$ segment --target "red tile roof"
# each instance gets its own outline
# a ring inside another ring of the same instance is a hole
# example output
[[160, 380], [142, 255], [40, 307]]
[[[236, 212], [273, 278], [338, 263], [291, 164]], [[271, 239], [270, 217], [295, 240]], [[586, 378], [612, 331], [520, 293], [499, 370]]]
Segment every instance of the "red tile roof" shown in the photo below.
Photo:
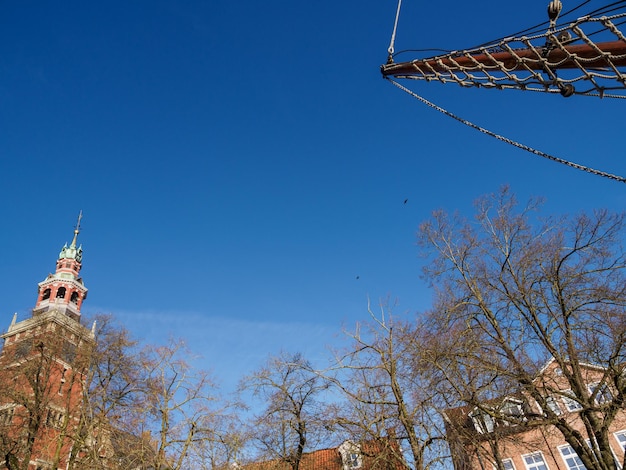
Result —
[[[342, 470], [342, 463], [340, 455], [336, 447], [329, 449], [325, 449], [303, 454], [299, 468], [301, 470]], [[260, 462], [249, 464], [244, 466], [244, 470], [291, 470], [289, 463], [279, 460], [272, 460], [270, 461]]]
[[[362, 450], [362, 465], [358, 470], [378, 470], [382, 469], [397, 470], [406, 470], [406, 466], [398, 455], [399, 448], [395, 442], [384, 445], [380, 443], [366, 442], [360, 446]], [[298, 470], [343, 470], [342, 459], [337, 447], [319, 450], [303, 454]], [[287, 462], [277, 459], [268, 461], [252, 463], [243, 466], [243, 470], [291, 470], [290, 466]]]

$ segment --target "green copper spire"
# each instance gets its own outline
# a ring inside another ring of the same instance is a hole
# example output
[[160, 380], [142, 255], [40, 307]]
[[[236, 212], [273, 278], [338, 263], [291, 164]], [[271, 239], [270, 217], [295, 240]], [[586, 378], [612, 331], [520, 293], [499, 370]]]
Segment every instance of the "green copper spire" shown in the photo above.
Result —
[[80, 233], [80, 224], [82, 217], [82, 209], [79, 213], [77, 223], [75, 227], [73, 239], [69, 247], [65, 244], [60, 252], [59, 259], [74, 259], [80, 263], [82, 259], [82, 245], [76, 246], [78, 234]]

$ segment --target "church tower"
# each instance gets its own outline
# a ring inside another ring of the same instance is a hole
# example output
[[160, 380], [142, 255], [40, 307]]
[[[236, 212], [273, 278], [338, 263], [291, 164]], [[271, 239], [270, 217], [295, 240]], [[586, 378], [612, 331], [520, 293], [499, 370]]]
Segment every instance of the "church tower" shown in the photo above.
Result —
[[80, 230], [81, 212], [70, 245], [64, 244], [57, 260], [55, 272], [39, 283], [37, 301], [30, 317], [18, 322], [16, 313], [6, 332], [0, 336], [5, 341], [0, 356], [0, 468], [27, 470], [54, 470], [67, 468], [74, 443], [78, 440], [85, 378], [89, 366], [90, 354], [95, 344], [94, 332], [81, 324], [81, 306], [87, 295], [87, 289], [79, 275], [82, 264], [82, 246], [76, 244]]
[[33, 311], [34, 316], [50, 311], [62, 313], [76, 321], [80, 322], [80, 308], [87, 294], [87, 290], [84, 286], [82, 279], [79, 275], [82, 259], [82, 245], [77, 247], [77, 239], [80, 227], [82, 212], [79, 216], [73, 239], [69, 247], [65, 244], [60, 253], [56, 265], [56, 272], [50, 275], [43, 281], [39, 283], [37, 303]]

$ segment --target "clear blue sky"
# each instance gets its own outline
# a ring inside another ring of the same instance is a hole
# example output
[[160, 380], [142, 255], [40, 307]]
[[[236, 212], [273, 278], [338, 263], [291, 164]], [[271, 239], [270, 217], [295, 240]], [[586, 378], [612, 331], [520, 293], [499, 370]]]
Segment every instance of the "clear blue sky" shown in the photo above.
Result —
[[[62, 244], [70, 241], [77, 214], [83, 209], [84, 280], [90, 292], [83, 311], [113, 313], [138, 336], [156, 343], [170, 335], [185, 338], [227, 388], [269, 354], [287, 349], [322, 358], [324, 345], [338, 343], [342, 327], [367, 318], [366, 301], [389, 297], [398, 300], [397, 312], [416, 312], [429, 306], [431, 293], [420, 279], [421, 263], [415, 243], [416, 227], [437, 207], [468, 212], [475, 197], [509, 184], [522, 200], [533, 194], [547, 198], [546, 213], [576, 212], [601, 207], [624, 209], [626, 185], [586, 174], [539, 158], [497, 142], [427, 108], [380, 78], [379, 67], [386, 59], [396, 6], [395, 0], [239, 1], [227, 0], [70, 2], [0, 1], [0, 240], [2, 305], [0, 323], [8, 326], [14, 311], [26, 318], [36, 299], [36, 285], [51, 271]], [[623, 140], [625, 102], [508, 91], [468, 90], [452, 85], [419, 83], [414, 88], [429, 99], [481, 125], [555, 155], [626, 176]], [[405, 0], [395, 49], [465, 48], [545, 21], [547, 1], [513, 2], [431, 2]]]

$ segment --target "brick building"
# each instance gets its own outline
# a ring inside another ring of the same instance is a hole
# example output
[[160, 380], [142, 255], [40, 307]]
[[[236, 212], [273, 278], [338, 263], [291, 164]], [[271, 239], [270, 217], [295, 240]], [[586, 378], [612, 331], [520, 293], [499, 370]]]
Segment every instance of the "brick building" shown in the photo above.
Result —
[[88, 292], [79, 275], [82, 261], [82, 247], [76, 244], [81, 222], [79, 217], [72, 242], [62, 248], [56, 263], [55, 272], [39, 283], [36, 303], [29, 318], [19, 321], [15, 314], [6, 332], [1, 335], [4, 343], [0, 356], [0, 468], [39, 470], [65, 469], [75, 440], [80, 414], [85, 376], [89, 363], [90, 352], [95, 343], [94, 332], [81, 324], [81, 306]]
[[[585, 446], [581, 449], [587, 459], [601, 454], [601, 447], [608, 447], [614, 468], [623, 468], [626, 439], [626, 412], [621, 396], [610, 381], [604, 368], [588, 364], [578, 364], [578, 369], [585, 387], [575, 393], [556, 361], [550, 360], [535, 378], [532, 389], [541, 392], [533, 398], [527, 393], [517, 393], [474, 406], [465, 406], [448, 410], [445, 414], [448, 439], [455, 470], [493, 470], [497, 468], [508, 470], [582, 470], [586, 468], [581, 458], [571, 445], [566, 442], [564, 431], [578, 437], [578, 442]], [[607, 427], [600, 437], [607, 445], [599, 446], [595, 437], [590, 437], [581, 414], [585, 410], [588, 418]], [[543, 402], [543, 407], [539, 404], [538, 399]]]

